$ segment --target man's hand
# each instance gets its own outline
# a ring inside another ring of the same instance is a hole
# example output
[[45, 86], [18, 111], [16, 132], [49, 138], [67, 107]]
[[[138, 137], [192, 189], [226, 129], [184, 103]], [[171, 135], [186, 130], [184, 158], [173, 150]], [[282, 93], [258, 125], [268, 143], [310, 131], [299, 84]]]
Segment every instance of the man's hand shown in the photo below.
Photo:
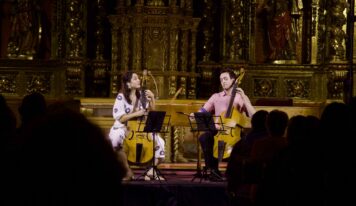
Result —
[[238, 93], [242, 95], [243, 97], [245, 94], [242, 88], [239, 87], [236, 89], [236, 93]]
[[195, 121], [195, 118], [194, 113], [190, 113], [189, 116], [190, 121]]

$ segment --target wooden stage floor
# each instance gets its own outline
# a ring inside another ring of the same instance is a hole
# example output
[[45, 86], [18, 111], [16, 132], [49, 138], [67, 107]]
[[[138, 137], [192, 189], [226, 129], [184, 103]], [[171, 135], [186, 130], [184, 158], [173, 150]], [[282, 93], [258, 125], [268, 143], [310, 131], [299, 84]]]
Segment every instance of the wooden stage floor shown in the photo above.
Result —
[[[160, 172], [166, 177], [167, 181], [190, 181], [194, 176], [197, 172], [197, 163], [195, 162], [191, 162], [187, 163], [163, 163], [161, 164], [157, 167]], [[147, 167], [140, 166], [132, 166], [131, 168], [133, 169], [135, 176], [139, 176], [144, 173]], [[219, 163], [219, 170], [224, 174], [227, 164], [226, 162], [223, 162]], [[204, 160], [202, 164], [201, 163], [201, 168], [205, 167], [204, 166]]]
[[[197, 172], [196, 168], [198, 164], [194, 163], [162, 163], [158, 168], [165, 178], [165, 180], [154, 180], [146, 181], [141, 178], [139, 180], [123, 181], [123, 205], [128, 205], [132, 206], [139, 205], [180, 205], [188, 206], [190, 205], [195, 206], [202, 205], [206, 206], [225, 205], [230, 205], [229, 200], [229, 196], [226, 190], [227, 182], [223, 181], [216, 182], [203, 178], [197, 177], [193, 179]], [[138, 168], [133, 166], [133, 170], [136, 178], [142, 176], [146, 169], [142, 167]], [[226, 168], [226, 163], [220, 163], [220, 169], [223, 175]]]

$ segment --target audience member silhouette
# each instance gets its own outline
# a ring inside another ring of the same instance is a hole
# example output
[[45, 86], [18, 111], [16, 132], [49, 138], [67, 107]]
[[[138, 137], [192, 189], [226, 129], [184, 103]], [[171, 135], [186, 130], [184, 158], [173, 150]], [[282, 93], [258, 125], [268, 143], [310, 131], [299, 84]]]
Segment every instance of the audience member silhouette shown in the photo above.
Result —
[[27, 132], [23, 147], [19, 170], [21, 174], [19, 181], [19, 189], [17, 192], [21, 198], [17, 200], [19, 204], [24, 205], [120, 205], [121, 184], [121, 180], [124, 174], [124, 169], [119, 163], [109, 141], [107, 140], [99, 127], [91, 123], [81, 114], [60, 104], [54, 104], [49, 107], [46, 115], [38, 121], [31, 125], [31, 129]]
[[247, 188], [246, 192], [248, 193], [248, 204], [254, 204], [256, 199], [256, 192], [263, 177], [265, 172], [265, 169], [268, 165], [278, 153], [287, 147], [287, 140], [284, 135], [287, 127], [288, 121], [288, 116], [286, 112], [278, 110], [272, 110], [267, 116], [265, 122], [265, 127], [266, 125], [268, 135], [262, 138], [252, 141], [254, 142], [251, 149], [249, 158], [244, 159], [240, 165], [241, 169], [236, 175], [241, 176], [235, 178], [234, 183], [230, 180], [228, 187], [232, 185], [237, 189], [246, 189], [243, 184], [247, 184]]
[[355, 144], [355, 123], [353, 121], [352, 111], [349, 105], [337, 102], [333, 102], [326, 106], [320, 118], [321, 135], [323, 148], [323, 162], [322, 160], [323, 168], [324, 186], [323, 194], [325, 205], [355, 205], [356, 201], [354, 197], [355, 190], [353, 189], [356, 183], [355, 176], [356, 173], [355, 168], [356, 163]]
[[268, 137], [257, 140], [254, 143], [251, 150], [251, 158], [266, 163], [272, 159], [274, 155], [278, 153], [279, 151], [287, 146], [287, 140], [284, 136], [287, 126], [289, 118], [286, 112], [278, 110], [272, 110], [268, 115], [266, 121], [266, 125], [268, 133]]
[[16, 119], [15, 115], [11, 109], [8, 105], [4, 96], [0, 94], [0, 149], [2, 149], [8, 146], [15, 136], [16, 132]]
[[10, 178], [13, 172], [13, 168], [16, 166], [15, 160], [15, 156], [12, 154], [16, 153], [17, 149], [16, 145], [14, 144], [14, 140], [16, 136], [16, 118], [13, 112], [8, 105], [6, 101], [5, 97], [0, 94], [0, 163], [1, 167], [0, 172], [0, 190], [2, 191], [0, 195], [0, 205], [6, 205], [11, 200], [10, 196], [14, 190], [10, 188], [13, 183]]
[[299, 205], [307, 203], [313, 205], [354, 205], [356, 202], [353, 196], [355, 191], [353, 187], [356, 182], [355, 157], [354, 142], [355, 132], [353, 124], [354, 118], [352, 110], [352, 106], [337, 102], [332, 102], [325, 107], [320, 118], [320, 128], [315, 117], [309, 116], [305, 117], [299, 116], [292, 118], [289, 124], [287, 133], [288, 141], [288, 147], [273, 158], [265, 170], [265, 176], [259, 188], [257, 198], [257, 205]]
[[[352, 114], [351, 113], [352, 121], [352, 122], [356, 122], [356, 96], [352, 97], [350, 102], [349, 104]], [[356, 127], [353, 127], [354, 130], [352, 131], [354, 132], [356, 131]]]
[[242, 155], [249, 156], [252, 148], [252, 146], [255, 141], [256, 140], [264, 138], [268, 136], [268, 132], [266, 126], [266, 120], [269, 112], [265, 110], [259, 110], [252, 116], [251, 123], [251, 129], [247, 134], [244, 139], [236, 144], [236, 150], [237, 148], [239, 154]]
[[301, 115], [291, 117], [287, 129], [288, 147], [282, 150], [274, 156], [265, 169], [264, 176], [258, 188], [256, 205], [299, 205], [307, 203], [313, 205], [321, 205], [321, 189], [322, 181], [320, 168], [320, 157], [319, 152], [320, 142], [317, 143], [317, 135], [319, 124], [318, 118], [311, 116], [306, 117]]
[[264, 110], [260, 110], [253, 114], [251, 121], [251, 129], [244, 138], [235, 144], [231, 153], [226, 169], [227, 187], [228, 190], [232, 196], [232, 202], [233, 200], [235, 205], [246, 204], [250, 201], [250, 197], [244, 198], [240, 196], [236, 197], [237, 193], [243, 193], [242, 190], [247, 190], [248, 194], [249, 187], [256, 182], [246, 177], [246, 173], [250, 172], [247, 167], [249, 159], [252, 146], [254, 141], [268, 136], [266, 125], [266, 119], [268, 115], [268, 111]]
[[40, 93], [35, 92], [27, 95], [24, 97], [18, 109], [20, 115], [21, 121], [20, 126], [18, 129], [18, 133], [21, 137], [23, 133], [26, 133], [26, 129], [27, 127], [31, 127], [30, 125], [36, 121], [45, 114], [47, 105], [46, 102], [45, 97]]

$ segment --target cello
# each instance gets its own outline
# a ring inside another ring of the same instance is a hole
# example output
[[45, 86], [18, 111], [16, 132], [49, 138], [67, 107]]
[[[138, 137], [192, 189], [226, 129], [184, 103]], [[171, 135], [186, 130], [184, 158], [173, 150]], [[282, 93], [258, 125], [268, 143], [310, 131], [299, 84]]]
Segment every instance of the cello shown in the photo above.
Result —
[[231, 152], [233, 147], [241, 138], [241, 131], [244, 125], [247, 125], [250, 120], [247, 116], [236, 109], [233, 105], [237, 90], [237, 88], [241, 83], [241, 81], [245, 73], [244, 69], [241, 68], [239, 75], [236, 79], [232, 88], [231, 95], [228, 107], [226, 111], [221, 114], [221, 120], [223, 127], [224, 131], [219, 131], [215, 136], [213, 149], [213, 153], [214, 157], [220, 161], [223, 159], [230, 157]]
[[[151, 133], [146, 133], [142, 132], [145, 124], [145, 115], [136, 119], [130, 120], [127, 122], [127, 126], [128, 132], [125, 139], [123, 144], [123, 148], [127, 155], [127, 158], [130, 163], [139, 164], [145, 164], [149, 162], [153, 159], [153, 143], [152, 145], [153, 138]], [[147, 110], [147, 99], [145, 95], [146, 85], [146, 79], [147, 73], [146, 69], [145, 71], [144, 69], [143, 74], [140, 100], [142, 105], [143, 109]]]

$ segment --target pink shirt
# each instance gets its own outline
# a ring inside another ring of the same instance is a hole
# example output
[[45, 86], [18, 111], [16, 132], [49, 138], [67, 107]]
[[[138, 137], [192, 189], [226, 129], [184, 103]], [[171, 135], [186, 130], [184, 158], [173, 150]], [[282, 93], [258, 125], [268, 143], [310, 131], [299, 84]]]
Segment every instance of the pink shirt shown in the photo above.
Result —
[[[215, 116], [220, 116], [222, 112], [225, 112], [228, 108], [231, 96], [232, 95], [227, 95], [225, 91], [221, 91], [223, 92], [216, 93], [211, 96], [208, 101], [204, 104], [203, 109], [204, 109], [208, 112], [216, 111], [215, 112]], [[244, 106], [244, 102], [241, 96], [241, 94], [237, 93], [236, 93], [233, 105], [233, 107], [237, 109], [241, 112], [243, 112], [246, 110]], [[199, 111], [203, 111], [202, 109]]]

